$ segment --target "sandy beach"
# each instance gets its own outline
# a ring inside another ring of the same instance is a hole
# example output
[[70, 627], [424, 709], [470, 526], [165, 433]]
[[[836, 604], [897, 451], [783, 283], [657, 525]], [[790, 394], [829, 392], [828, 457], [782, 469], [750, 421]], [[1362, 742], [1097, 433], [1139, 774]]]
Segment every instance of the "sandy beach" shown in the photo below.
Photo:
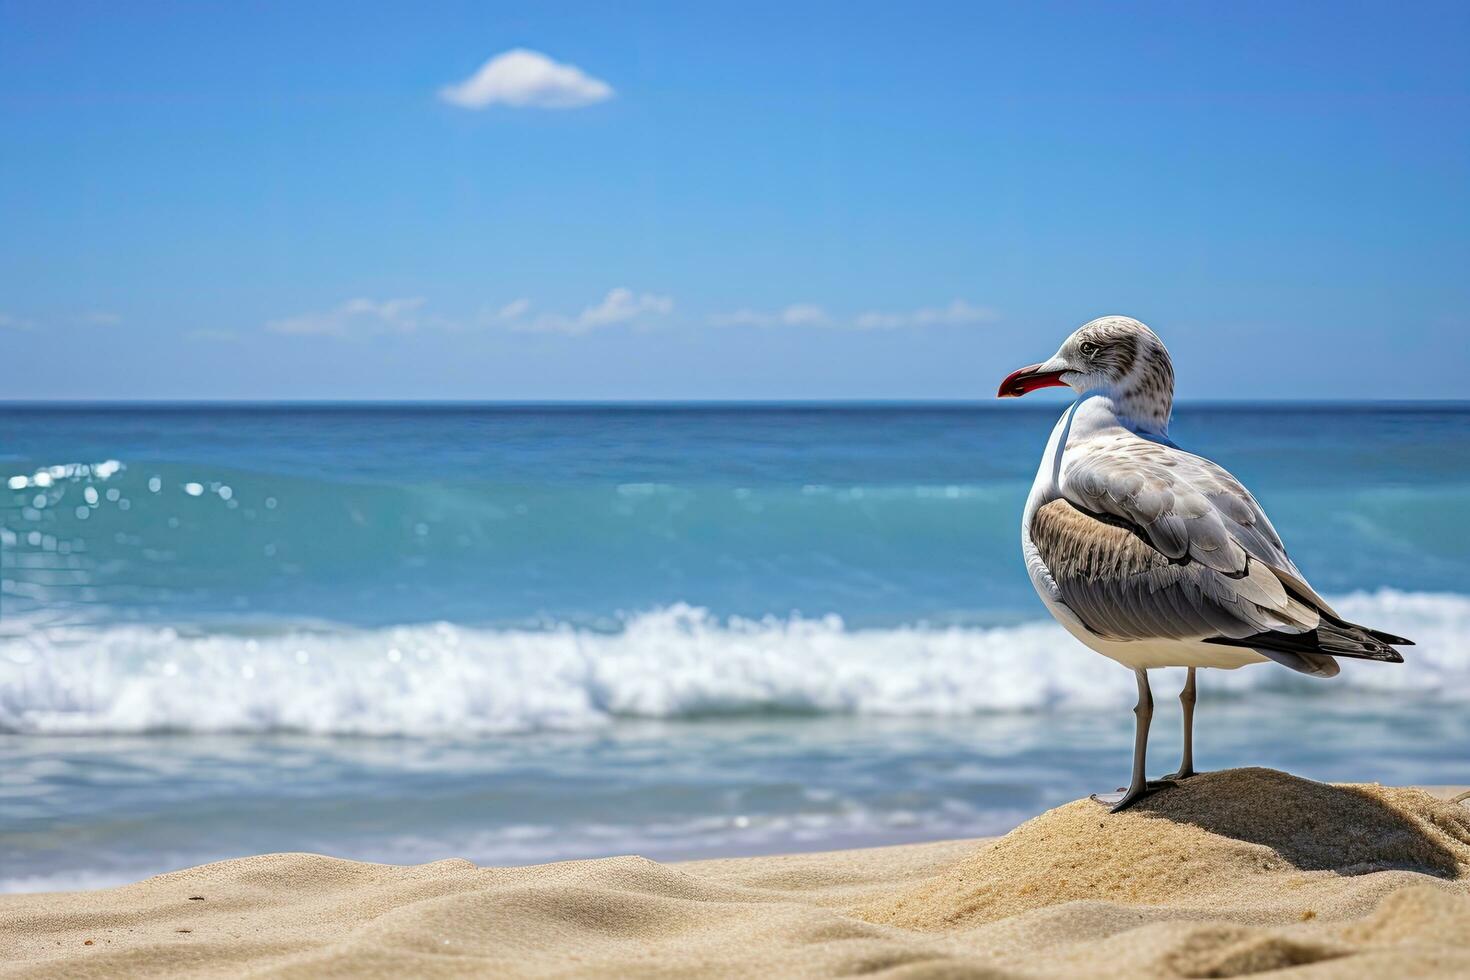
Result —
[[1461, 789], [1318, 784], [1261, 768], [1203, 774], [1116, 816], [1083, 799], [1040, 815], [1000, 838], [821, 853], [660, 864], [633, 855], [517, 868], [481, 868], [457, 859], [410, 867], [366, 864], [307, 854], [271, 854], [214, 863], [103, 891], [10, 896], [0, 899], [0, 976], [295, 976], [836, 975], [1036, 977], [1060, 975], [1218, 977], [1286, 970], [1301, 976], [1463, 976], [1470, 972], [1470, 806], [1452, 801]]
[[316, 978], [965, 978], [1470, 977], [1470, 546], [1470, 0], [1399, 3], [962, 2], [94, 2], [0, 1], [0, 131], [17, 134], [0, 170], [0, 466], [0, 980]]

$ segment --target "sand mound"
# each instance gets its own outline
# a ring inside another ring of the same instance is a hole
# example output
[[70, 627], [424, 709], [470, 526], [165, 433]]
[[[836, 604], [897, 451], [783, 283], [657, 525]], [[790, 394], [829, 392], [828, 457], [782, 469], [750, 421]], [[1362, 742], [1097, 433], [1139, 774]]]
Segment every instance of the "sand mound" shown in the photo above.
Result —
[[1115, 817], [1086, 800], [1050, 811], [988, 846], [967, 842], [666, 865], [631, 856], [518, 868], [481, 868], [455, 859], [417, 867], [371, 865], [305, 854], [270, 855], [220, 862], [105, 891], [0, 897], [0, 977], [618, 977], [881, 976], [886, 978], [1231, 977], [1284, 969], [1301, 977], [1470, 976], [1470, 810], [1412, 790], [1314, 784], [1272, 772], [1251, 770], [1202, 776]]
[[1153, 795], [1127, 811], [1114, 815], [1089, 800], [1077, 801], [1034, 818], [931, 881], [858, 910], [868, 920], [924, 930], [943, 930], [989, 922], [1066, 902], [1090, 900], [1226, 914], [1241, 921], [1280, 922], [1361, 914], [1361, 889], [1336, 887], [1343, 877], [1395, 871], [1394, 881], [1422, 875], [1452, 883], [1470, 879], [1470, 810], [1420, 791], [1369, 785], [1325, 785], [1261, 768], [1204, 774]]

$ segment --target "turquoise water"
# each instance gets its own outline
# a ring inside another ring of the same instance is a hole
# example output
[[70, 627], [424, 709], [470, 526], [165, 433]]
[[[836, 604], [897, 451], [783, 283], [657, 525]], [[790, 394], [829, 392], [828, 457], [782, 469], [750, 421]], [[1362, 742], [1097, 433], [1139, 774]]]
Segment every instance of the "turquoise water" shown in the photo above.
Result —
[[[1083, 649], [1047, 620], [1018, 560], [1018, 514], [1061, 400], [1030, 406], [0, 406], [0, 887], [30, 888], [111, 882], [231, 854], [300, 848], [393, 862], [456, 856], [515, 863], [635, 850], [662, 858], [995, 833], [1041, 807], [1114, 783], [1127, 773], [1132, 678]], [[1350, 616], [1421, 641], [1403, 667], [1353, 663], [1329, 683], [1267, 667], [1204, 675], [1198, 740], [1203, 765], [1266, 764], [1321, 777], [1470, 783], [1470, 405], [1367, 406], [1181, 406], [1171, 433], [1179, 443], [1222, 461], [1258, 494], [1304, 572]], [[1171, 769], [1175, 719], [1161, 710], [1154, 769]], [[1161, 672], [1160, 705], [1178, 679]]]

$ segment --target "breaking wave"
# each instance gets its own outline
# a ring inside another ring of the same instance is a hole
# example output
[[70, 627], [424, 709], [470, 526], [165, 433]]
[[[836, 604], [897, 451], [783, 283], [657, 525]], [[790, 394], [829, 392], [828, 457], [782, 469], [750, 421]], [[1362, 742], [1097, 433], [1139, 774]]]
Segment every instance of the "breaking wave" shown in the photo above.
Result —
[[[847, 629], [839, 618], [720, 619], [699, 608], [678, 604], [628, 618], [618, 631], [485, 629], [442, 623], [371, 629], [297, 627], [270, 632], [201, 632], [182, 627], [131, 625], [21, 628], [0, 639], [0, 731], [35, 734], [275, 732], [393, 736], [445, 736], [590, 728], [621, 717], [676, 718], [777, 712], [933, 716], [1131, 704], [1135, 692], [1128, 672], [1084, 649], [1051, 622], [991, 628], [912, 625], [883, 629]], [[1344, 662], [1342, 676], [1324, 684], [1271, 666], [1209, 674], [1209, 694], [1258, 690], [1418, 692], [1433, 697], [1470, 700], [1470, 596], [1386, 591], [1348, 595], [1336, 604], [1345, 617], [1417, 639], [1403, 666]]]

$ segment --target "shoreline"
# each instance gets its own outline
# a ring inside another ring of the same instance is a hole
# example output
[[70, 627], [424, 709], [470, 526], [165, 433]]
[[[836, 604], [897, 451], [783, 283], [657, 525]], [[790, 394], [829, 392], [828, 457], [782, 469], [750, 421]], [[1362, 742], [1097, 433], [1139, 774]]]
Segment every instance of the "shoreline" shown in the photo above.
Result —
[[482, 868], [456, 858], [417, 866], [376, 865], [306, 854], [271, 854], [218, 862], [100, 891], [0, 895], [0, 977], [105, 974], [127, 976], [506, 975], [835, 975], [860, 971], [896, 976], [1227, 975], [1315, 963], [1335, 976], [1415, 973], [1448, 976], [1470, 972], [1470, 805], [1447, 802], [1464, 787], [1397, 789], [1368, 784], [1318, 784], [1266, 769], [1206, 773], [1115, 816], [1083, 799], [1041, 814], [1003, 837], [661, 864], [631, 855], [515, 868]]

